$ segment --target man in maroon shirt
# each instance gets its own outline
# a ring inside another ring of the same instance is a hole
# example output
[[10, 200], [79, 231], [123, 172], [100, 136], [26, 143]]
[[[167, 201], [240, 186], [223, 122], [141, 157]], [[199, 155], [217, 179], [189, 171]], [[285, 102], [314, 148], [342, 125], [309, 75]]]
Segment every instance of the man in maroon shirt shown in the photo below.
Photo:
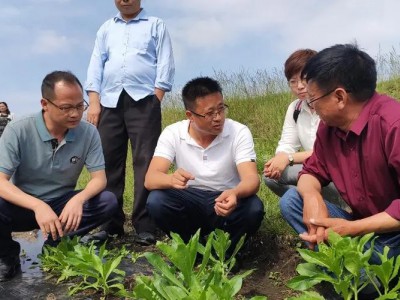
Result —
[[[352, 45], [336, 45], [320, 52], [308, 62], [302, 73], [306, 81], [309, 98], [306, 102], [315, 109], [322, 121], [319, 127], [312, 156], [307, 160], [300, 175], [297, 189], [289, 190], [282, 198], [280, 203], [282, 215], [312, 250], [316, 244], [326, 241], [329, 228], [342, 235], [355, 236], [376, 232], [375, 250], [381, 252], [386, 245], [390, 247], [389, 256], [396, 256], [400, 254], [400, 103], [389, 97], [375, 92], [377, 76], [375, 62], [369, 55]], [[343, 199], [351, 209], [350, 213], [323, 199], [321, 195], [321, 187], [333, 181]], [[377, 263], [381, 261], [375, 254], [370, 261]]]

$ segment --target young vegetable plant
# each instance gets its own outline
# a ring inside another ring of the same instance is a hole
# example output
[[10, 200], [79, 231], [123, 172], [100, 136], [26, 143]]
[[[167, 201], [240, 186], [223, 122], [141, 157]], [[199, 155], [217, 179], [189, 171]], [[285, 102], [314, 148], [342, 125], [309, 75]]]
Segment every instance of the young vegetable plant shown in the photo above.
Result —
[[80, 277], [80, 283], [70, 288], [69, 295], [88, 289], [93, 289], [97, 291], [101, 291], [103, 295], [107, 295], [111, 294], [118, 295], [124, 295], [125, 289], [122, 283], [126, 273], [118, 268], [122, 259], [130, 253], [123, 247], [120, 251], [119, 249], [107, 250], [104, 243], [98, 250], [93, 241], [89, 246], [80, 244], [78, 236], [71, 239], [64, 237], [57, 247], [45, 247], [41, 256], [41, 265], [44, 271], [50, 271], [59, 277], [57, 283], [73, 278]]
[[[226, 253], [231, 243], [229, 239], [229, 234], [217, 229], [208, 236], [205, 246], [199, 244], [200, 230], [185, 244], [178, 234], [171, 233], [171, 241], [168, 243], [160, 242], [156, 243], [158, 248], [166, 258], [168, 262], [165, 262], [160, 254], [147, 252], [144, 255], [154, 268], [154, 272], [153, 276], [148, 276], [140, 275], [136, 277], [136, 285], [133, 292], [132, 297], [136, 299], [165, 299], [169, 300], [190, 299], [203, 300], [214, 299], [229, 300], [234, 299], [235, 295], [240, 291], [242, 285], [243, 279], [250, 274], [252, 270], [230, 277], [229, 273], [236, 261], [235, 256], [244, 243], [244, 236], [236, 246], [232, 256], [226, 260]], [[261, 296], [252, 298], [261, 300], [267, 298]], [[200, 257], [201, 254], [201, 262], [196, 264]]]
[[[298, 265], [296, 269], [299, 275], [288, 282], [288, 286], [293, 289], [301, 291], [305, 291], [323, 281], [331, 283], [336, 293], [340, 295], [345, 299], [359, 299], [360, 292], [368, 286], [374, 287], [379, 295], [379, 300], [388, 299], [397, 299], [398, 290], [400, 290], [400, 282], [392, 288], [390, 288], [393, 281], [398, 280], [398, 275], [400, 264], [400, 257], [394, 258], [388, 258], [389, 248], [385, 247], [383, 254], [374, 252], [373, 248], [374, 244], [373, 233], [368, 234], [361, 237], [342, 237], [333, 231], [329, 233], [328, 244], [322, 244], [318, 245], [318, 251], [314, 251], [306, 249], [297, 249], [301, 256], [306, 262]], [[372, 255], [378, 255], [382, 262], [380, 265], [371, 265], [369, 261]], [[310, 298], [308, 299], [320, 299], [318, 294], [307, 292]], [[372, 243], [368, 250], [363, 249], [368, 242]], [[304, 299], [302, 295], [298, 298], [290, 298], [293, 299]]]

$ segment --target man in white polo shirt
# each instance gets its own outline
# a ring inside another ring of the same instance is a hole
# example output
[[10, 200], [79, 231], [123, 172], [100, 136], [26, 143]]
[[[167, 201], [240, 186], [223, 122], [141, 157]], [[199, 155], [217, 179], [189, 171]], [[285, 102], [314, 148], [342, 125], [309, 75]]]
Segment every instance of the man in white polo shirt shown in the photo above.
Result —
[[[12, 122], [6, 128], [0, 140], [0, 281], [10, 280], [19, 270], [20, 263], [19, 258], [20, 244], [12, 239], [11, 231], [25, 231], [40, 228], [45, 238], [54, 241], [65, 235], [83, 235], [108, 220], [116, 213], [118, 205], [115, 195], [104, 190], [106, 186], [105, 166], [99, 134], [95, 126], [81, 120], [83, 112], [88, 107], [83, 97], [82, 85], [71, 72], [56, 71], [47, 75], [42, 82], [41, 112]], [[83, 190], [75, 190], [76, 183], [84, 165], [92, 177]]]
[[[145, 178], [145, 187], [151, 191], [147, 201], [147, 208], [151, 216], [159, 227], [166, 233], [174, 232], [179, 234], [185, 242], [200, 228], [203, 236], [217, 228], [222, 229], [230, 233], [232, 241], [231, 252], [242, 235], [254, 233], [259, 227], [264, 215], [264, 209], [263, 204], [256, 194], [259, 188], [260, 182], [255, 163], [256, 157], [252, 136], [249, 129], [244, 125], [230, 119], [225, 119], [228, 107], [224, 102], [221, 88], [218, 82], [208, 77], [201, 77], [192, 80], [186, 84], [182, 91], [183, 100], [186, 111], [187, 120], [178, 122], [167, 127], [161, 134], [152, 160]], [[172, 174], [168, 172], [171, 164], [175, 164], [175, 170]]]

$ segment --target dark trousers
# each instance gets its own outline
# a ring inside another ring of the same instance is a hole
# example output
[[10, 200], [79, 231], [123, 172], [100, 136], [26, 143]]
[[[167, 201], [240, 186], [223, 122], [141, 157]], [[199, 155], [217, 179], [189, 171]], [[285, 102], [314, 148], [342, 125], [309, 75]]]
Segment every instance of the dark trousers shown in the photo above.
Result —
[[201, 229], [201, 236], [206, 235], [217, 228], [221, 229], [229, 233], [232, 242], [230, 250], [231, 252], [237, 243], [244, 234], [250, 235], [256, 232], [260, 226], [264, 215], [264, 207], [262, 201], [255, 195], [239, 200], [236, 209], [229, 216], [225, 217], [217, 216], [214, 210], [215, 200], [221, 193], [217, 191], [206, 191], [193, 188], [189, 188], [182, 190], [171, 189], [151, 191], [147, 201], [147, 208], [150, 214], [156, 223], [162, 230], [168, 234], [171, 232], [178, 233], [186, 243], [198, 229]]
[[113, 192], [117, 197], [120, 209], [110, 224], [111, 228], [115, 226], [121, 228], [125, 220], [123, 209], [123, 197], [125, 186], [125, 173], [128, 144], [128, 139], [130, 140], [132, 148], [132, 156], [134, 172], [134, 196], [132, 218], [132, 223], [137, 233], [146, 231], [151, 232], [155, 232], [155, 226], [148, 214], [146, 208], [146, 202], [149, 192], [144, 186], [144, 178], [153, 155], [161, 130], [161, 108], [160, 101], [153, 95], [147, 97], [139, 101], [134, 101], [124, 90], [121, 94], [116, 108], [109, 108], [103, 107], [98, 128], [101, 137], [105, 160], [107, 180], [107, 190]]
[[[14, 205], [0, 197], [0, 257], [18, 255], [20, 247], [19, 243], [13, 240], [11, 234], [13, 232], [18, 232], [27, 231], [39, 228], [33, 211]], [[82, 236], [111, 218], [116, 212], [118, 207], [115, 195], [108, 191], [104, 191], [86, 202], [83, 207], [83, 213], [81, 222], [78, 229], [68, 235], [77, 235]], [[52, 199], [46, 202], [52, 209], [59, 216], [67, 203], [78, 191], [72, 191], [60, 197]]]

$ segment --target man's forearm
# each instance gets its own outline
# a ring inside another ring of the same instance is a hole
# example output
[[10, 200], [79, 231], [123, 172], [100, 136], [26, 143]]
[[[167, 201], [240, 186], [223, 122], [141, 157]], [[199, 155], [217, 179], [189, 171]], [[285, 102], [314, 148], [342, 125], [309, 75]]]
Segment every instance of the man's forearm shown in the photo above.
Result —
[[400, 231], [400, 221], [395, 219], [385, 212], [382, 212], [375, 215], [366, 218], [353, 221], [353, 226], [351, 226], [351, 231], [350, 235], [356, 236], [357, 235], [362, 235], [373, 232], [378, 233], [385, 233], [389, 232]]
[[145, 181], [145, 185], [146, 189], [150, 190], [161, 189], [168, 189], [172, 188], [172, 174], [167, 174], [160, 172], [148, 172], [146, 175]]
[[9, 181], [10, 180], [2, 179], [0, 181], [0, 197], [6, 201], [17, 206], [22, 207], [34, 211], [35, 207], [43, 202], [43, 201], [28, 194], [24, 192]]
[[106, 187], [107, 182], [105, 176], [100, 176], [92, 178], [90, 180], [84, 189], [76, 195], [75, 196], [74, 198], [78, 198], [82, 200], [82, 202], [85, 202], [94, 197], [104, 190]]
[[258, 175], [254, 176], [250, 176], [247, 178], [243, 180], [233, 189], [238, 199], [245, 198], [254, 195], [258, 192], [260, 184], [260, 181]]

